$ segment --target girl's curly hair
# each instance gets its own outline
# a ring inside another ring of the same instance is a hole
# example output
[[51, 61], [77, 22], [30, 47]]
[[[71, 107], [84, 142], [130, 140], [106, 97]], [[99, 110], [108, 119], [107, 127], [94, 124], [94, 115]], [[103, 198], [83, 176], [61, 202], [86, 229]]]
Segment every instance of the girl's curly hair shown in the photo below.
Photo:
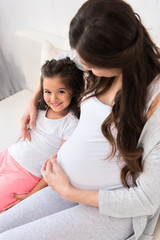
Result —
[[84, 88], [83, 71], [77, 68], [75, 63], [68, 57], [58, 60], [53, 59], [49, 61], [48, 59], [45, 64], [42, 66], [41, 71], [41, 79], [40, 77], [41, 85], [41, 92], [37, 107], [40, 109], [44, 110], [48, 107], [44, 100], [43, 93], [43, 82], [44, 78], [53, 78], [57, 76], [61, 78], [62, 82], [68, 89], [72, 90], [73, 94], [73, 95], [70, 106], [69, 106], [71, 111], [79, 118], [80, 114], [79, 101], [80, 103], [80, 97], [84, 90]]

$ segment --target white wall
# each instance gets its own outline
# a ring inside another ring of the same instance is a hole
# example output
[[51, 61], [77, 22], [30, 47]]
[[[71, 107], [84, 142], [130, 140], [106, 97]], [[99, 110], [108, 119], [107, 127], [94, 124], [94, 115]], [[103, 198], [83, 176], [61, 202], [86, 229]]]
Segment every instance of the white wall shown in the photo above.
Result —
[[[16, 44], [14, 36], [14, 32], [21, 30], [25, 28], [33, 28], [52, 33], [65, 37], [68, 37], [68, 30], [70, 21], [78, 9], [86, 0], [0, 0], [0, 86], [0, 99], [1, 99], [25, 87], [25, 81], [21, 65], [16, 48]], [[132, 5], [134, 9], [141, 17], [143, 22], [149, 31], [156, 42], [160, 47], [160, 0], [125, 0]]]
[[77, 0], [79, 1], [71, 0], [0, 0], [0, 87], [0, 100], [13, 93], [20, 90], [25, 87], [25, 81], [20, 61], [18, 56], [14, 34], [15, 31], [21, 30], [25, 28], [33, 28], [63, 36], [64, 37], [68, 37], [68, 31], [69, 23], [79, 7], [86, 1], [82, 0]]
[[142, 22], [150, 33], [153, 39], [157, 44], [160, 48], [160, 0], [126, 0], [126, 2], [127, 2], [131, 5], [135, 12], [139, 14], [141, 18]]

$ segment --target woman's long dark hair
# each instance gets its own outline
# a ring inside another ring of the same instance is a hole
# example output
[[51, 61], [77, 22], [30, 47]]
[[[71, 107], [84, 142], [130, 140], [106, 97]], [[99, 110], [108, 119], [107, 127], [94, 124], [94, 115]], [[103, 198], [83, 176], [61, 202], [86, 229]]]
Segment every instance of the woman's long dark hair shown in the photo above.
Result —
[[[71, 47], [76, 49], [83, 60], [91, 65], [103, 68], [122, 68], [122, 89], [116, 94], [115, 103], [112, 109], [112, 113], [106, 119], [102, 125], [102, 132], [112, 145], [112, 151], [111, 156], [114, 156], [116, 149], [118, 148], [120, 155], [124, 158], [125, 164], [121, 170], [121, 180], [124, 185], [129, 187], [127, 180], [130, 175], [134, 183], [136, 174], [142, 171], [141, 157], [142, 159], [143, 148], [137, 148], [137, 143], [146, 120], [144, 116], [147, 91], [147, 87], [152, 81], [156, 75], [160, 73], [160, 55], [159, 50], [153, 42], [147, 31], [142, 24], [139, 16], [133, 12], [132, 7], [122, 0], [87, 0], [82, 6], [71, 22], [69, 34]], [[103, 88], [102, 92], [95, 93], [96, 96], [104, 93], [110, 88], [115, 78], [100, 78], [91, 76], [89, 92]], [[111, 131], [113, 124], [117, 127], [117, 140], [115, 141]]]
[[79, 101], [80, 97], [84, 90], [84, 88], [83, 71], [79, 70], [76, 66], [74, 62], [67, 57], [67, 58], [62, 59], [58, 60], [53, 59], [49, 61], [48, 59], [45, 64], [42, 66], [41, 71], [41, 91], [40, 98], [38, 102], [38, 108], [44, 110], [48, 107], [44, 100], [43, 93], [43, 82], [44, 78], [53, 78], [57, 76], [61, 79], [62, 82], [66, 87], [67, 88], [71, 90], [73, 94], [71, 102], [69, 108], [75, 115], [78, 119], [80, 115]]

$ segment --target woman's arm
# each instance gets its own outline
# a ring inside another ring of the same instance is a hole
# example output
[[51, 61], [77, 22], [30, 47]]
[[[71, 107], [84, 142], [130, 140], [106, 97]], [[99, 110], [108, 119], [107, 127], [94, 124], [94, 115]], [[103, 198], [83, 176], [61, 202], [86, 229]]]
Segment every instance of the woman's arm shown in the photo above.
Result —
[[90, 191], [78, 189], [70, 185], [68, 189], [64, 195], [64, 198], [68, 200], [69, 201], [73, 202], [82, 203], [88, 205], [93, 206], [98, 208], [99, 207], [99, 203], [98, 201], [99, 195], [98, 191]]
[[30, 139], [31, 141], [31, 139], [30, 135], [28, 131], [28, 126], [31, 129], [33, 129], [35, 125], [35, 122], [37, 111], [36, 107], [38, 99], [39, 99], [40, 93], [40, 86], [39, 86], [31, 99], [29, 103], [25, 113], [21, 119], [21, 134], [24, 141], [27, 137], [29, 141]]
[[[149, 153], [144, 160], [143, 171], [136, 180], [137, 186], [128, 189], [116, 190], [110, 190], [108, 191], [103, 189], [99, 191], [99, 207], [100, 213], [106, 215], [114, 217], [122, 218], [129, 217], [134, 217], [148, 215], [153, 215], [157, 211], [160, 206], [160, 187], [159, 189], [160, 183], [160, 143], [157, 143], [154, 147]], [[160, 135], [160, 127], [158, 131]], [[152, 138], [151, 134], [149, 138]], [[151, 140], [154, 141], [154, 139]]]
[[154, 214], [160, 206], [160, 187], [159, 189], [160, 181], [160, 144], [157, 144], [148, 155], [145, 160], [144, 168], [143, 171], [137, 179], [137, 186], [135, 187], [113, 190], [107, 190], [103, 189], [99, 191], [91, 191], [81, 190], [76, 188], [72, 186], [68, 178], [63, 170], [57, 162], [55, 156], [51, 158], [48, 162], [44, 164], [41, 171], [44, 178], [47, 183], [57, 192], [64, 198], [72, 202], [76, 202], [86, 204], [92, 206], [99, 207], [99, 210], [102, 215], [107, 215], [113, 217], [122, 218], [131, 217], [135, 217]]

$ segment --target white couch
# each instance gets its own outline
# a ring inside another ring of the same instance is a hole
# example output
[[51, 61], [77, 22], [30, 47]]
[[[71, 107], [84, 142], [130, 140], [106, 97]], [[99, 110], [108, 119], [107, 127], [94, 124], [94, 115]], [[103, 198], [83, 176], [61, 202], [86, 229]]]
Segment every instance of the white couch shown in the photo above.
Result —
[[[27, 88], [1, 101], [0, 102], [0, 110], [1, 114], [0, 121], [0, 132], [1, 136], [0, 141], [0, 152], [5, 149], [13, 142], [17, 140], [20, 136], [20, 131], [21, 125], [20, 120], [32, 95], [39, 83], [40, 73], [40, 68], [43, 63], [48, 59], [55, 57], [58, 53], [65, 50], [69, 50], [69, 45], [68, 40], [55, 36], [51, 34], [31, 29], [27, 29], [22, 31], [16, 32], [15, 35], [19, 52], [18, 53], [20, 56], [25, 77], [26, 78]], [[155, 232], [154, 240], [160, 240], [160, 219]]]

